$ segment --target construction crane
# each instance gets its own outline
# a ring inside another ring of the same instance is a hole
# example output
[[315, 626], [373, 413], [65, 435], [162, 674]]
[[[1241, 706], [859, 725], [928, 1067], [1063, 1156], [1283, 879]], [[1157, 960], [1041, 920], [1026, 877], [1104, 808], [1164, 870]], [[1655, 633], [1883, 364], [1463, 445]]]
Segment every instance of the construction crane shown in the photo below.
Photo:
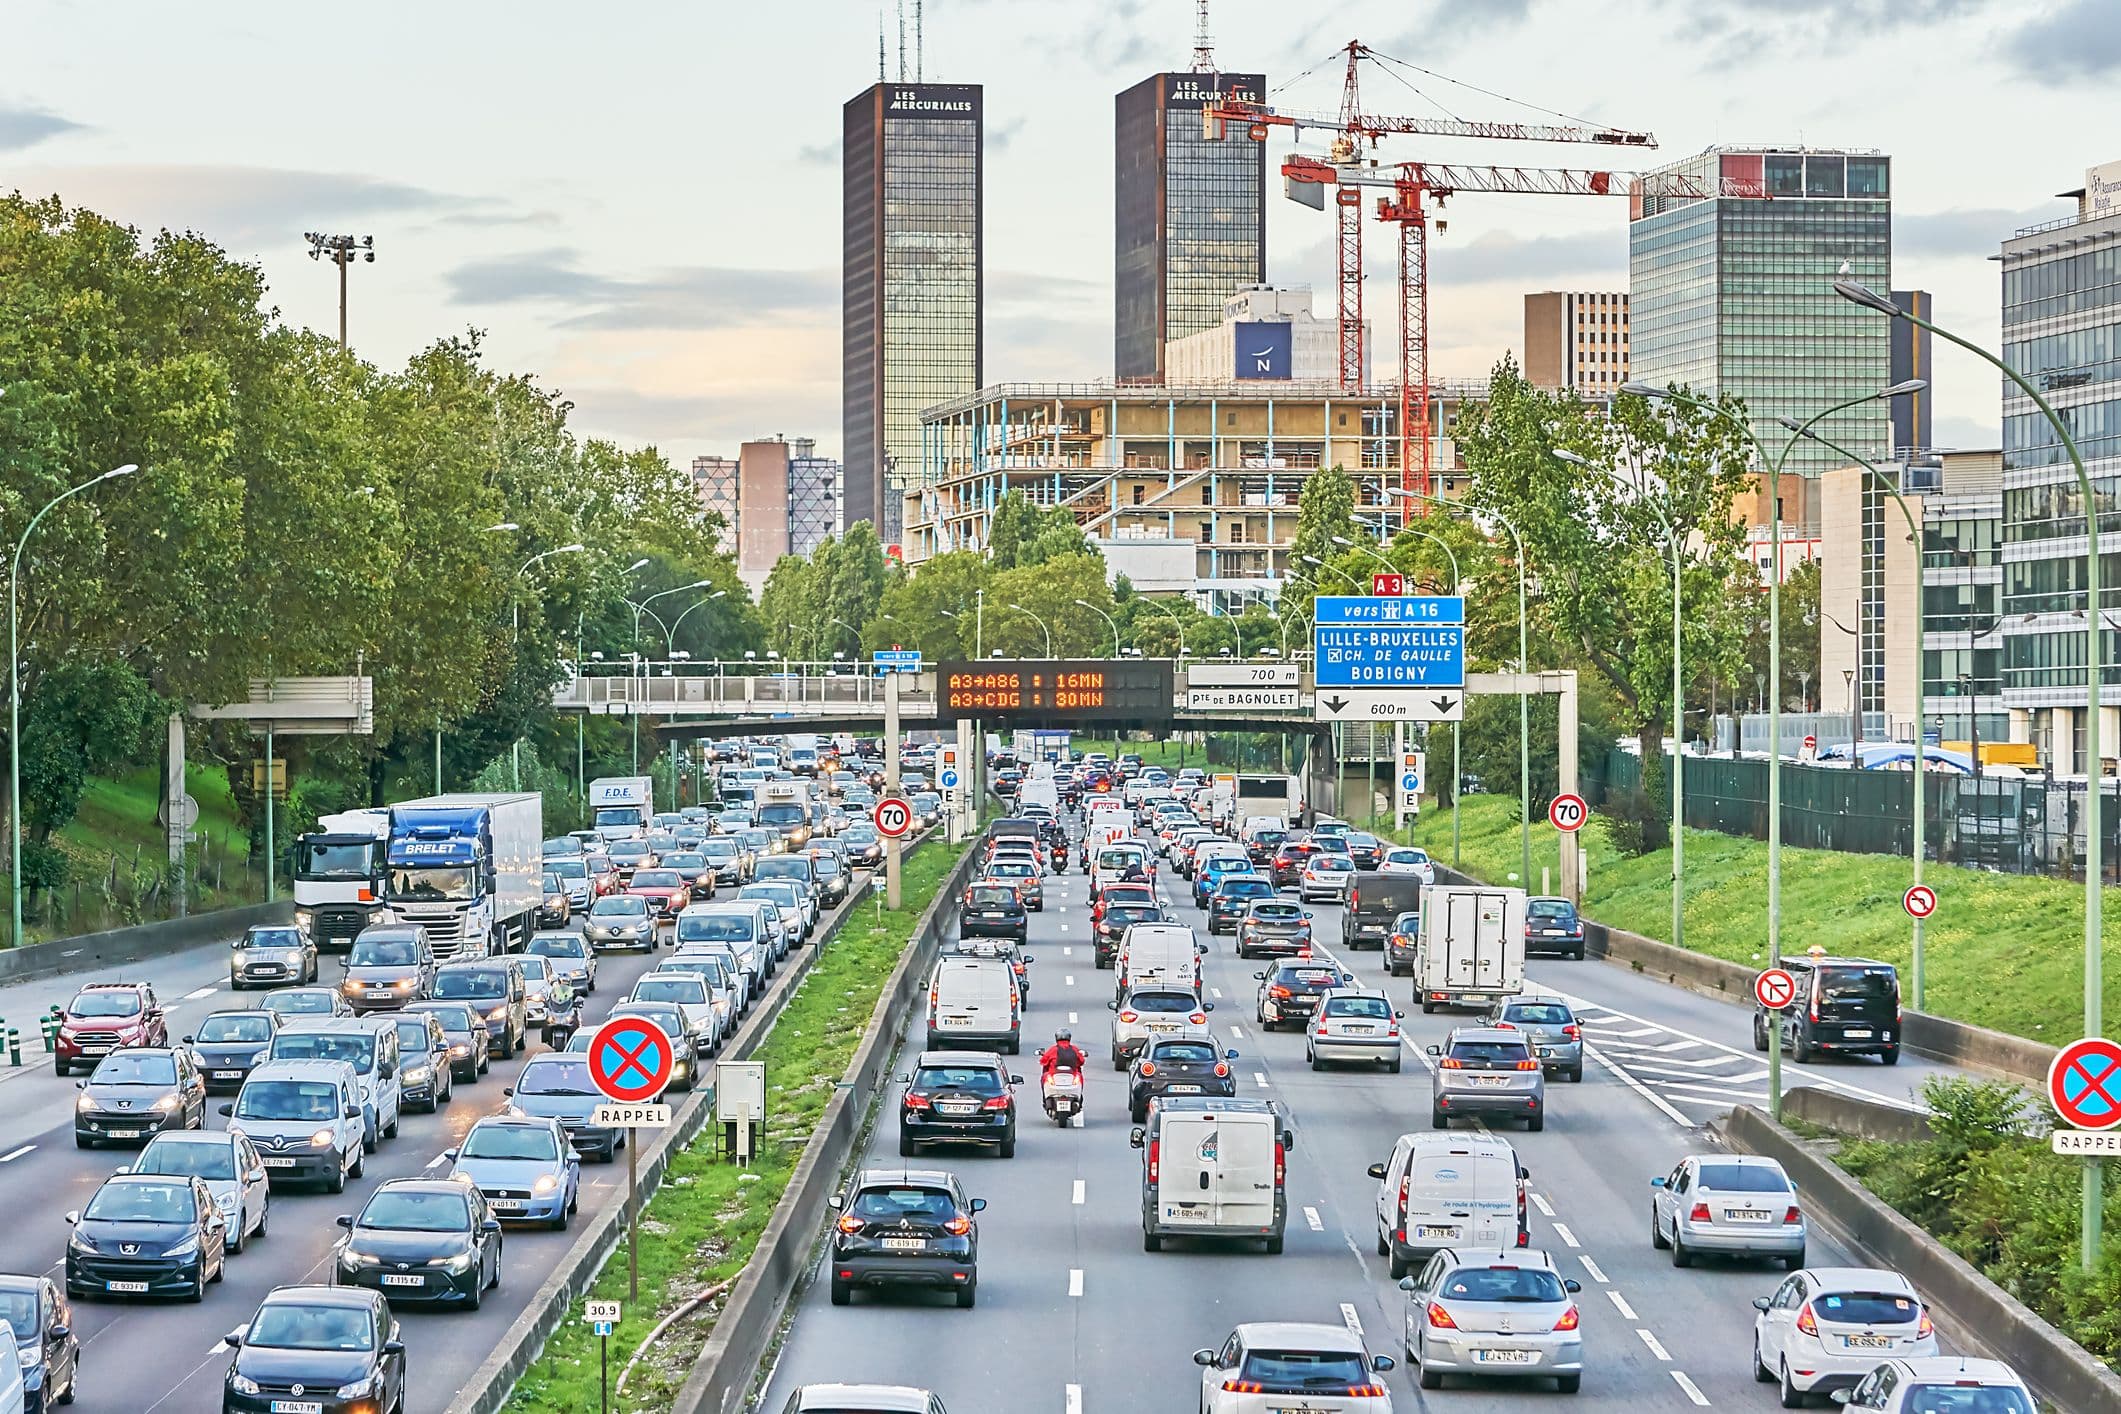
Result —
[[1409, 163], [1383, 168], [1364, 157], [1386, 135], [1440, 136], [1654, 148], [1656, 139], [1649, 133], [1589, 124], [1535, 124], [1379, 115], [1363, 111], [1359, 88], [1359, 61], [1383, 58], [1357, 40], [1348, 43], [1341, 109], [1337, 115], [1283, 111], [1263, 104], [1228, 98], [1214, 100], [1203, 113], [1204, 136], [1220, 138], [1227, 124], [1242, 123], [1252, 141], [1265, 141], [1275, 127], [1335, 133], [1326, 156], [1291, 155], [1282, 166], [1290, 197], [1323, 210], [1325, 187], [1334, 186], [1338, 222], [1337, 275], [1340, 384], [1350, 392], [1360, 390], [1363, 365], [1361, 187], [1382, 186], [1393, 190], [1377, 203], [1378, 218], [1396, 223], [1400, 230], [1401, 348], [1399, 429], [1403, 488], [1428, 492], [1432, 442], [1428, 373], [1427, 229], [1430, 206], [1459, 191], [1541, 194], [1603, 195], [1625, 190], [1626, 173]]

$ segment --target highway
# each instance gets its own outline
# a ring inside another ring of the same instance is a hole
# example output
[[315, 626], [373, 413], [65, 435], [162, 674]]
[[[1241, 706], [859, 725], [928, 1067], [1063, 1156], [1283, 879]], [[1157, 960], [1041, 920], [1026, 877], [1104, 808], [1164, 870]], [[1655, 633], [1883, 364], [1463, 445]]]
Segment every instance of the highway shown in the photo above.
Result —
[[[1220, 1344], [1237, 1322], [1260, 1320], [1342, 1321], [1361, 1330], [1375, 1352], [1399, 1355], [1403, 1300], [1375, 1251], [1373, 1163], [1387, 1158], [1398, 1133], [1429, 1127], [1429, 1075], [1421, 1047], [1442, 1041], [1457, 1020], [1410, 1006], [1408, 980], [1383, 978], [1380, 954], [1339, 950], [1339, 909], [1313, 904], [1315, 935], [1368, 985], [1381, 985], [1404, 1009], [1410, 1059], [1402, 1074], [1307, 1068], [1300, 1034], [1261, 1034], [1252, 1016], [1258, 961], [1237, 961], [1228, 936], [1210, 939], [1185, 883], [1164, 865], [1159, 891], [1211, 946], [1206, 976], [1218, 1036], [1239, 1051], [1240, 1094], [1280, 1099], [1295, 1118], [1298, 1139], [1288, 1158], [1289, 1234], [1283, 1255], [1181, 1242], [1145, 1254], [1139, 1220], [1141, 1157], [1128, 1145], [1123, 1078], [1105, 1063], [1113, 973], [1095, 969], [1088, 937], [1087, 880], [1079, 872], [1046, 879], [1046, 911], [1031, 915], [1033, 985], [1021, 1057], [1019, 1148], [1013, 1160], [937, 1149], [913, 1161], [896, 1157], [896, 1090], [881, 1110], [864, 1164], [948, 1168], [990, 1206], [982, 1216], [978, 1308], [962, 1313], [935, 1296], [859, 1294], [850, 1307], [832, 1308], [821, 1280], [803, 1288], [760, 1409], [779, 1410], [800, 1384], [844, 1379], [929, 1386], [952, 1408], [1068, 1414], [1196, 1408], [1199, 1385], [1191, 1351]], [[1579, 1282], [1587, 1366], [1578, 1408], [1601, 1410], [1776, 1408], [1774, 1387], [1754, 1383], [1749, 1364], [1754, 1297], [1773, 1293], [1780, 1267], [1710, 1261], [1679, 1271], [1648, 1243], [1649, 1180], [1710, 1143], [1700, 1125], [1736, 1102], [1765, 1100], [1764, 1058], [1751, 1050], [1748, 1012], [1597, 963], [1541, 959], [1530, 966], [1533, 989], [1571, 997], [1584, 1016], [1594, 1052], [1583, 1084], [1551, 1083], [1544, 1132], [1504, 1131], [1532, 1174], [1532, 1240]], [[1057, 1130], [1039, 1109], [1036, 1052], [1065, 1024], [1092, 1059], [1083, 1127]], [[1894, 1070], [1865, 1059], [1787, 1066], [1787, 1084], [1829, 1084], [1904, 1104], [1935, 1066], [1910, 1055]], [[1555, 1399], [1547, 1383], [1521, 1391], [1501, 1380], [1420, 1392], [1404, 1362], [1387, 1379], [1398, 1408], [1462, 1407], [1480, 1394]], [[1815, 1227], [1808, 1261], [1819, 1266], [1849, 1260]]]
[[[452, 1102], [434, 1116], [405, 1112], [400, 1135], [367, 1157], [365, 1174], [337, 1196], [306, 1190], [278, 1190], [272, 1197], [269, 1234], [229, 1260], [226, 1278], [199, 1305], [120, 1298], [73, 1303], [82, 1349], [81, 1394], [74, 1408], [94, 1414], [216, 1414], [230, 1355], [219, 1343], [225, 1332], [248, 1321], [259, 1300], [275, 1285], [325, 1280], [337, 1214], [355, 1212], [382, 1181], [443, 1171], [442, 1152], [456, 1144], [478, 1118], [507, 1105], [503, 1092], [528, 1058], [544, 1051], [534, 1032], [523, 1056], [496, 1062], [474, 1086], [459, 1081]], [[126, 1150], [77, 1151], [71, 1129], [76, 1084], [57, 1078], [32, 1031], [21, 1071], [0, 1068], [0, 1194], [6, 1194], [8, 1220], [0, 1230], [0, 1272], [62, 1274], [67, 1211], [82, 1208], [103, 1179], [128, 1160]], [[579, 1234], [509, 1227], [505, 1237], [502, 1283], [478, 1312], [403, 1309], [410, 1377], [406, 1414], [441, 1410], [492, 1349]], [[229, 993], [225, 948], [192, 949], [153, 963], [0, 989], [0, 1017], [25, 1018], [92, 979], [151, 982], [170, 1015], [169, 1032], [175, 1042], [212, 1011], [255, 1004], [262, 992]], [[662, 954], [607, 953], [600, 957], [597, 990], [584, 1007], [585, 1024], [602, 1019]], [[624, 1200], [625, 1163], [582, 1166], [581, 1214]], [[230, 1095], [210, 1096], [207, 1128], [227, 1127], [217, 1109]], [[342, 972], [340, 956], [325, 956], [322, 981], [334, 984]]]

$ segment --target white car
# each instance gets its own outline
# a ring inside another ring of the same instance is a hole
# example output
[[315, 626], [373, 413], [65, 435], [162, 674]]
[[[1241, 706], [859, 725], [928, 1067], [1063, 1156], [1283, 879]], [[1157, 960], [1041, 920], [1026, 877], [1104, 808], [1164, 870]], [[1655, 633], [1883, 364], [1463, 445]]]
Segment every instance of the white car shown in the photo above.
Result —
[[1202, 1368], [1199, 1401], [1200, 1414], [1274, 1414], [1294, 1407], [1318, 1414], [1389, 1414], [1393, 1403], [1382, 1376], [1397, 1366], [1390, 1356], [1369, 1356], [1358, 1336], [1343, 1324], [1277, 1323], [1239, 1324], [1220, 1348], [1194, 1351], [1193, 1362]]
[[1844, 1408], [1857, 1414], [1927, 1414], [1927, 1410], [1949, 1414], [2033, 1414], [2038, 1407], [2030, 1389], [2012, 1367], [2002, 1361], [1956, 1357], [1884, 1360], [1854, 1387]]
[[786, 1407], [786, 1414], [848, 1414], [852, 1411], [872, 1414], [948, 1414], [940, 1398], [925, 1390], [902, 1386], [835, 1384], [814, 1384], [797, 1388]]
[[724, 1012], [716, 1006], [713, 990], [705, 978], [694, 973], [656, 971], [640, 977], [627, 1001], [664, 1003], [676, 1007], [683, 1014], [696, 1054], [705, 1055], [717, 1050], [721, 1042]]
[[1311, 856], [1299, 877], [1297, 889], [1302, 902], [1329, 902], [1344, 903], [1355, 874], [1352, 861], [1346, 854], [1322, 852]]
[[1379, 873], [1418, 876], [1425, 886], [1436, 883], [1434, 864], [1425, 850], [1410, 846], [1392, 846], [1387, 849], [1379, 866]]
[[1809, 1228], [1791, 1182], [1777, 1160], [1765, 1156], [1711, 1154], [1686, 1156], [1666, 1175], [1652, 1179], [1651, 1242], [1654, 1249], [1670, 1249], [1673, 1266], [1686, 1267], [1701, 1253], [1779, 1259], [1790, 1272], [1803, 1267]]
[[225, 1223], [228, 1254], [241, 1254], [250, 1235], [265, 1236], [270, 1204], [269, 1183], [263, 1161], [249, 1137], [239, 1131], [201, 1130], [166, 1131], [154, 1137], [125, 1171], [137, 1174], [197, 1177], [204, 1181]]
[[1889, 1270], [1856, 1268], [1804, 1268], [1789, 1275], [1771, 1297], [1757, 1298], [1753, 1361], [1755, 1380], [1780, 1383], [1783, 1407], [1798, 1407], [1806, 1397], [1854, 1389], [1882, 1360], [1936, 1356], [1939, 1351], [1932, 1320], [1918, 1293], [1903, 1275]]

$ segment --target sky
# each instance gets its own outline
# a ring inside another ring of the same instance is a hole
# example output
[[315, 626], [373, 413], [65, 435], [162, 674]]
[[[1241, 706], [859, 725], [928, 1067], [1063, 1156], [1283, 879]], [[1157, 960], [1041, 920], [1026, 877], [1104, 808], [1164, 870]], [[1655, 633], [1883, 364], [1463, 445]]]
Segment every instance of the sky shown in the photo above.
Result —
[[[194, 229], [263, 271], [281, 319], [336, 333], [336, 272], [307, 258], [306, 230], [374, 235], [377, 259], [351, 271], [351, 340], [362, 357], [391, 368], [434, 339], [479, 328], [496, 367], [532, 374], [574, 401], [577, 429], [687, 461], [762, 435], [814, 436], [827, 455], [839, 452], [840, 110], [879, 75], [875, 0], [557, 3], [553, 0], [380, 0], [333, 6], [226, 0], [177, 6], [130, 0], [8, 0], [7, 64], [0, 68], [0, 188], [60, 197], [142, 228]], [[1338, 47], [1353, 39], [1444, 78], [1365, 76], [1366, 109], [1536, 121], [1543, 109], [1656, 134], [1660, 150], [1625, 158], [1648, 167], [1719, 143], [1878, 148], [1894, 157], [1895, 287], [1931, 289], [1938, 321], [1993, 348], [1999, 331], [1997, 247], [2017, 227], [2064, 215], [2087, 167], [2121, 158], [2121, 0], [1347, 0], [1328, 8], [1257, 0], [1210, 0], [1220, 66], [1266, 73], [1277, 106], [1332, 111], [1339, 103]], [[925, 0], [923, 77], [986, 84], [987, 381], [1091, 381], [1112, 373], [1112, 96], [1151, 73], [1190, 66], [1192, 0]], [[1432, 372], [1478, 378], [1521, 341], [1524, 293], [1627, 287], [1625, 199], [1460, 196], [1431, 244]], [[1938, 346], [1936, 442], [1996, 446], [2000, 386], [1985, 364]], [[1281, 199], [1271, 172], [1268, 278], [1332, 297], [1329, 217]], [[1607, 149], [1405, 138], [1387, 141], [1387, 157], [1534, 166], [1604, 166]], [[1371, 223], [1367, 309], [1392, 308], [1392, 235]], [[898, 77], [896, 0], [884, 15], [890, 76]]]

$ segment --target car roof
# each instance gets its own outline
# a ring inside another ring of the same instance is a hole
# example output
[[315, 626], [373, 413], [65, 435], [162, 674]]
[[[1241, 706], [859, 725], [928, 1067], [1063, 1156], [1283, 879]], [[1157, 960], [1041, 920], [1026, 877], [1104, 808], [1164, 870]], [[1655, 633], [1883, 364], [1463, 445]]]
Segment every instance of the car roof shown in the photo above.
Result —
[[1999, 1360], [1961, 1356], [1901, 1357], [1885, 1362], [1898, 1366], [1909, 1378], [1921, 1380], [1978, 1380], [1985, 1383], [2025, 1385], [2024, 1378], [2009, 1364]]
[[937, 1169], [887, 1168], [871, 1168], [858, 1171], [847, 1187], [851, 1190], [879, 1186], [919, 1186], [948, 1188], [956, 1185], [958, 1179], [950, 1172]]
[[0, 1273], [0, 1290], [12, 1290], [39, 1291], [47, 1278], [40, 1275], [34, 1275], [7, 1273]]
[[1906, 1276], [1890, 1269], [1851, 1267], [1811, 1267], [1804, 1271], [1820, 1287], [1830, 1290], [1837, 1287], [1856, 1287], [1896, 1290], [1914, 1294], [1915, 1288]]
[[527, 1127], [548, 1128], [559, 1127], [560, 1121], [556, 1118], [523, 1114], [497, 1113], [479, 1117], [474, 1123], [473, 1128], [485, 1126], [498, 1127]]
[[263, 1303], [298, 1303], [310, 1305], [373, 1308], [381, 1302], [381, 1293], [369, 1289], [353, 1286], [287, 1285], [273, 1288], [263, 1297]]
[[149, 1141], [149, 1146], [160, 1143], [173, 1144], [199, 1144], [210, 1143], [224, 1147], [232, 1144], [236, 1131], [230, 1130], [164, 1130]]
[[356, 1074], [350, 1062], [343, 1060], [316, 1058], [266, 1060], [253, 1068], [245, 1083], [262, 1079], [325, 1080], [337, 1083]]
[[1524, 993], [1504, 999], [1504, 1006], [1523, 1004], [1552, 1005], [1568, 1008], [1572, 1005], [1562, 997], [1546, 994]]
[[1247, 1347], [1277, 1347], [1291, 1349], [1362, 1353], [1364, 1348], [1361, 1338], [1345, 1325], [1321, 1323], [1279, 1322], [1254, 1322], [1237, 1325], [1236, 1333]]
[[432, 1179], [415, 1177], [404, 1177], [386, 1180], [374, 1191], [405, 1191], [432, 1194], [461, 1194], [466, 1190], [462, 1180], [455, 1178]]
[[1558, 1273], [1558, 1267], [1550, 1254], [1542, 1250], [1530, 1248], [1466, 1248], [1462, 1249], [1446, 1249], [1442, 1254], [1463, 1266], [1533, 1268]]
[[298, 1016], [283, 1020], [282, 1034], [316, 1033], [321, 1032], [336, 1033], [373, 1032], [376, 1022], [387, 1018], [372, 1016]]
[[147, 990], [150, 984], [138, 982], [95, 982], [84, 984], [78, 988], [78, 992], [105, 991], [133, 991], [138, 992]]
[[[926, 1390], [902, 1386], [842, 1384], [816, 1384], [800, 1387], [796, 1410], [838, 1410], [858, 1407], [896, 1414], [925, 1414], [929, 1407], [930, 1395]], [[812, 1403], [814, 1397], [822, 1402]]]
[[1769, 1156], [1712, 1152], [1694, 1154], [1686, 1156], [1698, 1163], [1716, 1163], [1747, 1167], [1766, 1168], [1783, 1171], [1779, 1161]]
[[103, 1181], [103, 1186], [134, 1186], [157, 1183], [166, 1184], [172, 1181], [188, 1180], [192, 1175], [173, 1175], [143, 1174], [121, 1171], [109, 1174]]
[[1389, 1001], [1388, 994], [1379, 989], [1359, 985], [1331, 988], [1326, 994], [1326, 999], [1363, 997]]
[[997, 1069], [1003, 1068], [1003, 1059], [998, 1053], [967, 1050], [932, 1050], [921, 1052], [917, 1057], [916, 1066], [990, 1066]]

